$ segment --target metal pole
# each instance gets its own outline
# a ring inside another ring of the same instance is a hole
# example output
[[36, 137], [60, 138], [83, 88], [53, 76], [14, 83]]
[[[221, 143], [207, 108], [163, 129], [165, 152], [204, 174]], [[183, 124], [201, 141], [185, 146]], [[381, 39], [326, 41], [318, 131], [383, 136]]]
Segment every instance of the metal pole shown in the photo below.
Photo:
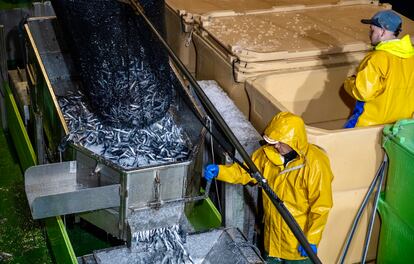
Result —
[[378, 201], [381, 191], [381, 189], [383, 181], [385, 175], [386, 165], [388, 161], [388, 158], [386, 154], [384, 154], [384, 159], [383, 163], [384, 165], [381, 172], [376, 194], [374, 201], [374, 206], [369, 223], [367, 236], [364, 244], [362, 257], [361, 264], [365, 264], [370, 240], [371, 238], [373, 226], [375, 219], [375, 214], [377, 209]]
[[166, 49], [174, 62], [177, 66], [184, 74], [194, 89], [202, 104], [205, 109], [222, 130], [223, 132], [233, 145], [249, 168], [250, 170], [250, 175], [257, 180], [259, 186], [261, 186], [275, 206], [278, 211], [297, 239], [302, 246], [313, 263], [322, 263], [315, 253], [312, 250], [308, 241], [300, 227], [283, 203], [283, 202], [270, 187], [255, 165], [252, 160], [219, 113], [203, 91], [194, 78], [179, 59], [177, 57], [163, 38], [144, 13], [144, 11], [140, 4], [133, 0], [130, 0], [129, 3], [136, 13], [141, 16]]
[[385, 157], [384, 160], [377, 171], [376, 175], [370, 185], [362, 203], [359, 209], [352, 225], [351, 229], [349, 233], [343, 250], [340, 257], [339, 263], [342, 264], [345, 262], [345, 259], [351, 243], [355, 232], [362, 214], [363, 213], [371, 195], [374, 190], [381, 175], [385, 167]]

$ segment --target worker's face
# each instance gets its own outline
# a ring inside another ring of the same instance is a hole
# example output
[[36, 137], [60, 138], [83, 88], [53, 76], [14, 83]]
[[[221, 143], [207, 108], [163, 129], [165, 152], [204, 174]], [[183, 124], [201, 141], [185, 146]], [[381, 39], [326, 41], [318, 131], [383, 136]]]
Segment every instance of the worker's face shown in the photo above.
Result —
[[284, 143], [280, 142], [277, 143], [273, 145], [278, 152], [282, 155], [284, 155], [288, 153], [293, 150], [290, 146]]
[[370, 36], [371, 44], [374, 46], [378, 44], [382, 39], [382, 37], [385, 33], [385, 30], [381, 28], [374, 25], [370, 25]]

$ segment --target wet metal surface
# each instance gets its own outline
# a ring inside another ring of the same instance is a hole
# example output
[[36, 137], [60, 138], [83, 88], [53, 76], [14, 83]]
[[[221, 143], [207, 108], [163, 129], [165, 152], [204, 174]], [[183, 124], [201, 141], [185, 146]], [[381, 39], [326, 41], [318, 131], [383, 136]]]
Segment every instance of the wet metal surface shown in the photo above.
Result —
[[[162, 119], [151, 125], [145, 128], [119, 128], [113, 127], [103, 122], [100, 117], [92, 112], [87, 104], [84, 96], [79, 92], [57, 99], [61, 108], [69, 128], [70, 132], [64, 141], [70, 141], [81, 145], [122, 167], [128, 169], [152, 165], [157, 165], [162, 163], [183, 161], [188, 158], [190, 146], [190, 142], [186, 136], [182, 128], [178, 127], [169, 111]], [[139, 105], [133, 106], [139, 109]]]
[[[256, 264], [265, 263], [260, 256], [260, 252], [247, 242], [239, 230], [232, 228], [213, 230], [206, 232], [191, 234], [187, 235], [186, 241], [182, 240], [178, 226], [170, 226], [170, 227], [157, 230], [143, 231], [135, 236], [144, 246], [149, 245], [148, 251], [139, 252], [131, 249], [125, 246], [111, 248], [104, 250], [96, 251], [91, 255], [83, 256], [79, 263], [84, 264], [100, 263], [105, 264], [109, 263], [124, 264], [134, 263], [145, 264], [178, 263], [183, 264], [193, 263], [194, 264], [211, 264], [215, 263], [228, 264]], [[173, 247], [179, 250], [174, 252]]]

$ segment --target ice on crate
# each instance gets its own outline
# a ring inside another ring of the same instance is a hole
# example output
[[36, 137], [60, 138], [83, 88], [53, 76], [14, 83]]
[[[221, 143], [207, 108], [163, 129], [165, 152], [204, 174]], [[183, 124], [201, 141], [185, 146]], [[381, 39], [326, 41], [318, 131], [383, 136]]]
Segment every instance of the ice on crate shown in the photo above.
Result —
[[203, 81], [198, 81], [198, 83], [228, 125], [236, 137], [244, 147], [248, 153], [252, 153], [256, 149], [259, 147], [259, 141], [262, 139], [260, 135], [234, 103], [222, 89], [216, 81], [210, 80], [205, 80]]

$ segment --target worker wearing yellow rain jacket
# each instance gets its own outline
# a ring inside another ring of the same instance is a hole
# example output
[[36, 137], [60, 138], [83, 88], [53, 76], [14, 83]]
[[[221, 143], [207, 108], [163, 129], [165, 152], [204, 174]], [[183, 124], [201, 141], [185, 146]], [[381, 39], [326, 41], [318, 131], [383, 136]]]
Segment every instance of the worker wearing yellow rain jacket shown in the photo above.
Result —
[[[252, 160], [267, 181], [270, 187], [274, 190], [298, 223], [315, 252], [321, 238], [323, 230], [327, 221], [329, 211], [332, 206], [332, 196], [331, 183], [333, 179], [329, 161], [324, 151], [314, 145], [308, 143], [303, 120], [299, 117], [287, 112], [282, 112], [275, 116], [264, 131], [264, 138], [269, 144], [261, 147], [253, 153]], [[264, 223], [264, 248], [268, 255], [267, 259], [268, 263], [285, 263], [285, 260], [301, 260], [301, 264], [311, 261], [303, 256], [307, 256], [303, 249], [267, 195], [263, 193]], [[239, 165], [235, 163], [229, 166], [211, 164], [206, 166], [205, 177], [208, 181], [218, 175], [217, 179], [231, 183], [248, 184], [257, 182]], [[293, 151], [286, 153], [280, 144]], [[286, 164], [286, 157], [290, 160]], [[297, 154], [292, 156], [291, 152]]]
[[390, 10], [384, 10], [377, 13], [370, 19], [364, 19], [360, 22], [370, 24], [370, 35], [371, 43], [374, 47], [374, 51], [370, 52], [362, 61], [357, 69], [356, 75], [347, 78], [344, 84], [345, 91], [357, 100], [357, 101], [352, 115], [344, 127], [348, 128], [374, 125], [392, 123], [400, 119], [411, 118], [414, 112], [414, 50], [409, 35], [405, 35], [403, 38], [399, 39], [397, 37], [401, 29], [402, 22], [400, 17], [394, 12]]

